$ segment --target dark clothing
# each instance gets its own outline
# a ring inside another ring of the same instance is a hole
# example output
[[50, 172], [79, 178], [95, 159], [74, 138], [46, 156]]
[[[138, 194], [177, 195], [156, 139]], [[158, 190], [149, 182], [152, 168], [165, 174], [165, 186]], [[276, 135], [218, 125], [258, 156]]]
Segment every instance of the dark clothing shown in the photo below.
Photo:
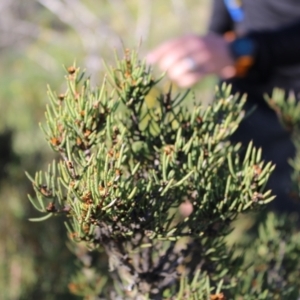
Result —
[[279, 87], [287, 91], [293, 91], [297, 94], [300, 93], [300, 5], [299, 0], [241, 0], [244, 13], [244, 19], [238, 23], [233, 22], [226, 8], [223, 0], [214, 0], [209, 31], [220, 34], [232, 31], [236, 32], [237, 36], [248, 36], [254, 39], [257, 46], [255, 57], [255, 62], [245, 77], [229, 80], [233, 87], [233, 91], [249, 94], [246, 109], [250, 109], [255, 105], [257, 110], [244, 120], [236, 133], [233, 137], [233, 141], [240, 141], [245, 145], [252, 139], [257, 147], [262, 147], [265, 161], [273, 161], [276, 165], [276, 169], [269, 182], [269, 186], [277, 196], [273, 204], [276, 209], [289, 211], [295, 209], [299, 210], [300, 206], [294, 206], [288, 198], [291, 187], [290, 174], [292, 170], [287, 162], [288, 158], [294, 156], [295, 150], [288, 133], [281, 127], [275, 114], [267, 105], [262, 95], [266, 93], [271, 94], [274, 87]]
[[246, 77], [242, 79], [244, 88], [247, 84], [253, 91], [253, 85], [264, 92], [269, 91], [275, 86], [300, 91], [300, 5], [299, 0], [242, 0], [242, 7], [245, 15], [244, 20], [238, 23], [234, 23], [230, 17], [223, 0], [214, 0], [213, 5], [212, 15], [209, 27], [209, 31], [221, 34], [233, 30], [239, 35], [251, 36], [256, 42], [258, 46], [255, 60], [255, 64]]

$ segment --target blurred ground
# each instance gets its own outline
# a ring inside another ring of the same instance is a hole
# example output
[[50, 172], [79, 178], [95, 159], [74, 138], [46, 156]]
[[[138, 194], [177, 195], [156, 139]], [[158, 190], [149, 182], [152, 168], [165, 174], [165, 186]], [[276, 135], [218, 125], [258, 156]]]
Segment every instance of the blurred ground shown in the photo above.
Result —
[[[103, 0], [99, 1], [85, 0], [35, 0], [31, 1], [13, 0], [0, 0], [0, 66], [0, 106], [1, 112], [0, 129], [0, 281], [1, 299], [75, 299], [68, 294], [67, 284], [74, 267], [71, 256], [65, 244], [65, 231], [54, 219], [41, 223], [29, 223], [28, 218], [37, 215], [29, 203], [26, 194], [32, 190], [24, 174], [25, 169], [32, 173], [40, 167], [45, 167], [52, 157], [37, 123], [44, 121], [44, 111], [47, 100], [46, 91], [47, 83], [59, 93], [63, 90], [62, 82], [64, 74], [63, 65], [67, 66], [72, 64], [74, 60], [91, 75], [93, 83], [97, 84], [104, 74], [102, 59], [109, 63], [113, 61], [112, 48], [121, 53], [123, 47], [135, 48], [140, 44], [140, 52], [141, 58], [153, 47], [166, 39], [190, 32], [201, 33], [205, 32], [209, 11], [209, 0]], [[214, 78], [208, 78], [196, 88], [197, 99], [207, 101], [211, 94]]]

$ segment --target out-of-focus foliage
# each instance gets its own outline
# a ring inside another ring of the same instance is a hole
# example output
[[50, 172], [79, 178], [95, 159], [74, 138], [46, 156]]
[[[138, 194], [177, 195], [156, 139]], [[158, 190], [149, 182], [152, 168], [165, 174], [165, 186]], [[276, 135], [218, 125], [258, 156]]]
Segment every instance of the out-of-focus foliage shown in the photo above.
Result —
[[243, 256], [244, 260], [245, 270], [241, 272], [236, 280], [236, 287], [231, 290], [232, 299], [250, 300], [261, 299], [298, 299], [300, 287], [299, 276], [300, 262], [298, 254], [300, 250], [300, 235], [299, 230], [296, 225], [300, 223], [297, 214], [279, 216], [272, 213], [268, 213], [255, 231], [238, 241], [236, 249], [236, 254]]
[[169, 0], [165, 1], [155, 0], [103, 0], [99, 1], [85, 0], [35, 0], [31, 1], [13, 0], [0, 0], [0, 29], [1, 33], [0, 44], [0, 106], [1, 110], [0, 127], [0, 203], [1, 207], [0, 214], [0, 277], [1, 299], [74, 299], [68, 294], [67, 283], [74, 273], [73, 258], [65, 244], [65, 233], [55, 220], [37, 224], [28, 223], [28, 218], [35, 214], [25, 196], [31, 189], [23, 170], [32, 171], [52, 156], [47, 147], [41, 132], [37, 124], [43, 120], [46, 83], [50, 84], [58, 93], [65, 88], [60, 85], [63, 74], [62, 65], [70, 65], [75, 60], [82, 66], [87, 68], [95, 84], [101, 76], [103, 68], [102, 59], [109, 63], [114, 58], [111, 54], [113, 48], [120, 52], [124, 45], [131, 47], [139, 45], [142, 39], [140, 53], [144, 54], [155, 45], [167, 38], [192, 31], [205, 32], [209, 0]]

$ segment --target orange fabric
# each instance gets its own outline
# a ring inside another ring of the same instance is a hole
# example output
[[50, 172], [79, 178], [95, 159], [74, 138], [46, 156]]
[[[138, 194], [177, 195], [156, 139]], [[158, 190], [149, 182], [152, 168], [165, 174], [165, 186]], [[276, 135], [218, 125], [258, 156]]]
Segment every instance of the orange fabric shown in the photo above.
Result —
[[238, 77], [244, 77], [247, 73], [249, 69], [254, 63], [254, 58], [250, 56], [242, 56], [238, 58], [235, 63], [236, 75]]

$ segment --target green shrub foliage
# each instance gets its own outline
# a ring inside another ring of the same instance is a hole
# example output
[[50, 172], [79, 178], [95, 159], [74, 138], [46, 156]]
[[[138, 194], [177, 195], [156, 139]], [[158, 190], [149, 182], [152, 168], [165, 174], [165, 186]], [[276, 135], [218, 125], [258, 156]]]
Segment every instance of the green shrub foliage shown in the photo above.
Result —
[[[246, 98], [232, 95], [229, 86], [224, 85], [216, 89], [214, 102], [206, 107], [195, 103], [189, 109], [183, 102], [191, 95], [187, 92], [173, 96], [172, 88], [161, 94], [150, 104], [151, 90], [160, 80], [155, 79], [150, 68], [138, 58], [136, 53], [126, 50], [123, 58], [116, 57], [116, 67], [107, 67], [107, 74], [100, 87], [92, 88], [89, 79], [75, 65], [67, 69], [65, 93], [57, 94], [49, 89], [48, 93], [50, 101], [46, 111], [46, 123], [41, 127], [50, 146], [58, 155], [45, 172], [37, 172], [33, 177], [28, 174], [36, 193], [36, 197], [28, 196], [33, 205], [43, 216], [31, 221], [45, 220], [52, 216], [65, 216], [69, 241], [69, 246], [81, 261], [81, 267], [71, 280], [69, 287], [71, 292], [89, 299], [280, 299], [297, 294], [295, 280], [284, 268], [297, 272], [299, 243], [290, 229], [283, 236], [278, 227], [281, 223], [273, 215], [268, 217], [266, 225], [261, 225], [258, 238], [241, 242], [233, 247], [227, 246], [225, 238], [232, 230], [231, 224], [243, 212], [258, 211], [274, 198], [264, 187], [274, 167], [271, 162], [261, 161], [261, 150], [249, 144], [244, 157], [239, 156], [241, 144], [231, 144], [230, 138], [244, 116], [243, 107]], [[257, 259], [253, 260], [257, 249]]]

